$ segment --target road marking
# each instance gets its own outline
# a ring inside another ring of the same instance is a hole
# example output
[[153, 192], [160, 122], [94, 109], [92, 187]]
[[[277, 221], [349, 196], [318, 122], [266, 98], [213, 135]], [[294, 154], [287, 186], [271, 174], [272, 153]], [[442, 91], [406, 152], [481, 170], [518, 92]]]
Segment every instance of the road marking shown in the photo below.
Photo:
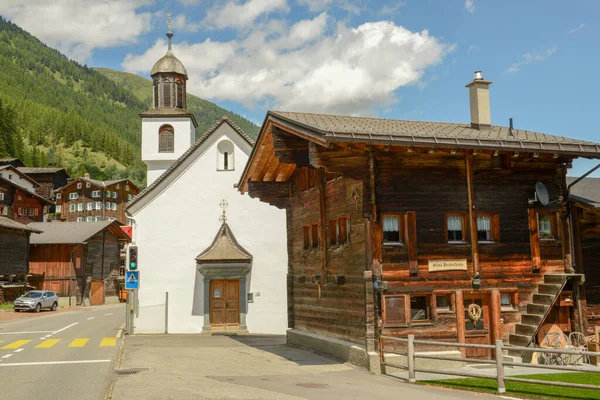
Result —
[[30, 340], [18, 340], [5, 346], [0, 349], [16, 349], [32, 341]]
[[109, 358], [105, 360], [89, 360], [67, 361], [61, 361], [39, 362], [17, 363], [7, 363], [1, 364], [0, 362], [0, 367], [28, 366], [43, 365], [49, 365], [72, 364], [76, 364], [99, 363], [107, 363], [111, 361]]
[[91, 317], [87, 318], [87, 320], [91, 320], [96, 318], [94, 317]]
[[77, 338], [70, 343], [68, 347], [82, 347], [86, 345], [86, 344], [89, 340], [89, 338]]
[[20, 349], [16, 349], [14, 353], [16, 353], [20, 352], [24, 350], [23, 348], [18, 348]]
[[12, 356], [14, 354], [8, 354], [6, 355], [5, 355], [1, 357], [2, 359], [6, 359]]
[[8, 335], [25, 334], [30, 334], [47, 333], [51, 333], [54, 331], [27, 331], [23, 332], [4, 332], [0, 333], [0, 335]]
[[57, 344], [62, 339], [48, 339], [36, 346], [34, 347], [37, 348], [50, 348]]
[[103, 339], [100, 344], [100, 347], [111, 347], [116, 345], [116, 337], [109, 337]]
[[80, 322], [76, 322], [63, 328], [59, 330], [52, 332], [52, 335], [63, 331], [69, 328], [78, 324]]
[[106, 316], [113, 315], [113, 313], [105, 313], [107, 314], [103, 314]]

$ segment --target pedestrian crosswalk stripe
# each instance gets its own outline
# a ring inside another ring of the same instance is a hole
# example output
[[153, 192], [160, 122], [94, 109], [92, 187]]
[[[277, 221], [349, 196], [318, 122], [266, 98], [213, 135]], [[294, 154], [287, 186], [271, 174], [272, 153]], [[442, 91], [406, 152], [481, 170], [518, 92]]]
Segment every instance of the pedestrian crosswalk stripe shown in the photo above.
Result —
[[2, 349], [16, 349], [32, 341], [30, 340], [18, 340], [16, 341], [11, 343], [1, 348]]
[[62, 339], [48, 339], [34, 347], [37, 348], [50, 348], [57, 344]]
[[77, 338], [70, 343], [68, 347], [82, 347], [86, 345], [86, 344], [89, 340], [89, 338]]
[[116, 337], [109, 337], [103, 339], [100, 344], [100, 347], [106, 347], [115, 346], [116, 344]]

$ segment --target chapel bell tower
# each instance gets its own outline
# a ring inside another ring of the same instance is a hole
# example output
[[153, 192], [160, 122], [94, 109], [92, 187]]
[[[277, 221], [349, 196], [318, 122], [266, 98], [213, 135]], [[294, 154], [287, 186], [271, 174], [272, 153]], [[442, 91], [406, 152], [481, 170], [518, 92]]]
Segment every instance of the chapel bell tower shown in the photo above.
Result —
[[188, 79], [187, 71], [179, 59], [173, 54], [171, 40], [173, 36], [171, 29], [170, 13], [167, 22], [169, 27], [167, 35], [168, 41], [168, 52], [154, 64], [150, 74], [153, 82], [153, 93], [151, 109], [141, 114], [142, 122], [142, 160], [147, 166], [147, 184], [149, 185], [164, 172], [184, 153], [195, 143], [195, 129], [198, 125], [194, 115], [186, 110], [186, 83]]

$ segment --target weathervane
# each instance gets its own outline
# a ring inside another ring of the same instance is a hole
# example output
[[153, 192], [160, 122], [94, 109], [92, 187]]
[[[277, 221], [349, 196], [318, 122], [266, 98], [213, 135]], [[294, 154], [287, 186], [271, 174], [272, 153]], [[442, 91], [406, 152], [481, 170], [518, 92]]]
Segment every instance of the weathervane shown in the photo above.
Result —
[[167, 13], [167, 18], [165, 22], [167, 23], [168, 29], [168, 33], [172, 33], [172, 31], [171, 30], [173, 21], [171, 17], [172, 13]]
[[228, 206], [228, 203], [224, 198], [219, 204], [222, 210], [222, 214], [219, 218], [219, 221], [223, 223], [226, 223], [227, 219], [226, 214], [226, 210]]

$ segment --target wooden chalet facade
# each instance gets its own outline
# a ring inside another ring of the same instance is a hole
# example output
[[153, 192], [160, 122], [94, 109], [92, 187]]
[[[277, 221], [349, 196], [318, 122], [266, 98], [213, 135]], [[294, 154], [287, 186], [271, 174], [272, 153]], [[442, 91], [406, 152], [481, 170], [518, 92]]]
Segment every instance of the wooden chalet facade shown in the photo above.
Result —
[[[288, 253], [288, 304], [289, 326], [294, 331], [362, 345], [368, 354], [376, 354], [379, 334], [471, 343], [490, 343], [499, 338], [516, 345], [529, 345], [544, 322], [562, 323], [565, 330], [578, 330], [580, 309], [564, 302], [581, 286], [581, 275], [572, 274], [567, 213], [566, 173], [573, 159], [579, 156], [600, 158], [600, 145], [490, 124], [488, 82], [478, 78], [470, 84], [472, 124], [436, 123], [268, 111], [258, 141], [239, 183], [239, 190], [287, 211]], [[535, 199], [536, 182], [544, 183], [553, 202], [545, 206]], [[466, 351], [468, 357], [489, 357], [486, 351]]]
[[15, 221], [4, 216], [0, 216], [0, 276], [4, 278], [15, 277], [24, 279], [29, 272], [29, 256], [30, 238], [31, 234], [39, 234], [41, 231]]
[[94, 292], [97, 287], [101, 292], [102, 304], [105, 295], [117, 295], [116, 282], [119, 276], [120, 262], [120, 252], [124, 244], [131, 241], [129, 237], [121, 228], [121, 224], [115, 221], [105, 221], [82, 224], [69, 222], [57, 222], [33, 223], [28, 226], [44, 232], [32, 238], [29, 262], [29, 283], [39, 289], [52, 290], [60, 296], [77, 296], [77, 302], [81, 303], [83, 297], [92, 297], [89, 292]]
[[60, 219], [69, 222], [80, 222], [117, 221], [127, 226], [126, 207], [127, 202], [137, 195], [141, 190], [128, 179], [107, 181], [100, 181], [92, 179], [87, 175], [69, 182], [66, 186], [56, 190], [56, 213], [60, 215]]
[[19, 167], [18, 170], [33, 179], [40, 184], [40, 188], [36, 189], [36, 194], [53, 201], [55, 196], [54, 191], [68, 184], [69, 175], [64, 168], [49, 168], [27, 167]]
[[24, 224], [32, 222], [42, 222], [47, 210], [54, 204], [50, 200], [38, 195], [31, 190], [26, 189], [13, 181], [4, 177], [0, 177], [0, 216], [4, 216]]

